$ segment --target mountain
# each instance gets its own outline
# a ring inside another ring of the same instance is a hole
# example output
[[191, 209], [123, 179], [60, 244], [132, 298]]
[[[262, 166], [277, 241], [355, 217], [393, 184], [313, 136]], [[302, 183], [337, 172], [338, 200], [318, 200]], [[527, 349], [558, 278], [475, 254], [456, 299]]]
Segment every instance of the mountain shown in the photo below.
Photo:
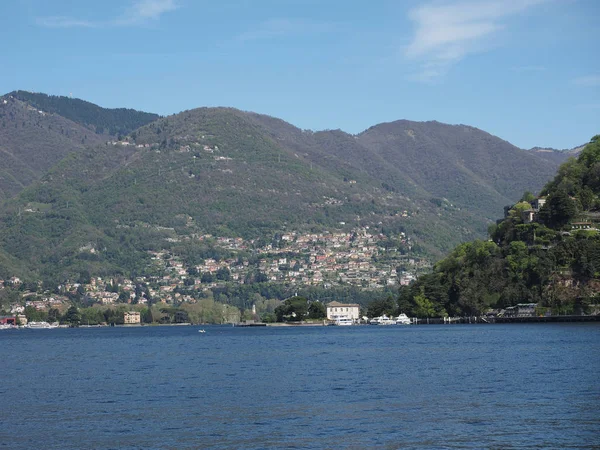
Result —
[[14, 91], [9, 95], [31, 106], [47, 113], [59, 115], [92, 130], [97, 134], [106, 134], [110, 136], [126, 135], [138, 128], [159, 118], [157, 114], [138, 111], [133, 109], [119, 108], [114, 109], [104, 108], [84, 100], [62, 96], [52, 96], [41, 93], [34, 93], [26, 91]]
[[11, 197], [21, 191], [25, 187], [36, 181], [49, 169], [70, 153], [78, 152], [91, 145], [101, 142], [102, 138], [84, 127], [62, 116], [45, 112], [17, 99], [11, 95], [7, 95], [0, 98], [0, 157], [2, 161], [0, 168], [0, 200]]
[[[46, 152], [54, 158], [18, 187], [25, 190], [5, 201], [0, 216], [0, 247], [6, 256], [0, 261], [21, 260], [31, 269], [53, 277], [65, 277], [82, 270], [100, 274], [139, 270], [147, 263], [147, 250], [171, 249], [188, 254], [203, 245], [198, 237], [210, 233], [217, 236], [271, 237], [287, 230], [309, 231], [366, 226], [390, 236], [404, 230], [413, 240], [412, 253], [438, 257], [458, 243], [481, 236], [504, 205], [514, 202], [526, 190], [537, 192], [555, 171], [558, 165], [474, 128], [429, 122], [400, 121], [377, 125], [356, 136], [339, 130], [305, 131], [276, 118], [229, 108], [200, 108], [158, 119], [139, 127], [120, 140], [90, 132], [97, 125], [73, 116], [77, 123], [55, 113], [43, 115], [30, 104], [9, 96], [6, 104], [23, 116], [3, 114], [7, 126], [0, 128], [0, 135], [12, 136], [12, 129], [37, 130], [40, 137], [31, 145], [30, 158], [52, 129], [41, 120], [57, 120], [70, 125], [68, 145]], [[11, 273], [12, 267], [0, 267], [0, 275]], [[90, 141], [75, 145], [81, 134]], [[19, 154], [20, 146], [11, 146], [11, 152]]]
[[536, 314], [551, 313], [555, 315], [592, 313], [599, 300], [600, 286], [600, 134], [582, 150], [577, 158], [570, 159], [560, 167], [557, 174], [544, 188], [540, 200], [528, 195], [506, 210], [505, 218], [490, 230], [490, 240], [469, 242], [459, 246], [436, 265], [433, 273], [423, 276], [414, 284], [401, 290], [400, 305], [402, 310], [423, 317], [445, 315], [479, 315], [489, 308], [506, 308], [522, 303], [537, 303]]
[[421, 186], [434, 196], [447, 198], [454, 203], [491, 219], [498, 213], [497, 205], [509, 203], [526, 191], [544, 184], [555, 171], [556, 165], [521, 150], [507, 142], [475, 128], [462, 125], [449, 125], [436, 122], [422, 122], [399, 121], [375, 126], [359, 135], [359, 141], [366, 147], [371, 148], [396, 167], [402, 168], [405, 174], [414, 184]]
[[583, 149], [586, 145], [581, 145], [583, 146], [578, 146], [571, 149], [566, 149], [560, 150], [552, 148], [536, 147], [529, 149], [529, 151], [535, 153], [540, 157], [549, 161], [561, 163], [565, 162], [568, 158], [572, 157], [576, 157]]
[[[69, 154], [80, 152], [84, 149], [105, 142], [110, 136], [99, 131], [105, 128], [130, 130], [126, 125], [137, 127], [155, 119], [157, 115], [128, 110], [108, 110], [81, 100], [17, 91], [0, 97], [0, 157], [3, 163], [0, 167], [0, 201], [13, 196], [37, 180], [52, 167]], [[124, 129], [116, 126], [121, 120], [125, 121]]]

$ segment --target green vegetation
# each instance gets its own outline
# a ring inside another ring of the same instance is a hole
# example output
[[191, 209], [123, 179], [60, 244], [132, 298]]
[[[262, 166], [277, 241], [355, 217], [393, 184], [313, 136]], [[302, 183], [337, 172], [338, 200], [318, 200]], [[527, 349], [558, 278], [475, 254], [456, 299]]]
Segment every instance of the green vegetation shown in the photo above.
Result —
[[326, 318], [326, 308], [324, 304], [317, 300], [318, 301], [309, 302], [307, 298], [300, 296], [295, 296], [285, 300], [282, 305], [277, 307], [274, 312], [277, 322], [297, 322], [304, 321], [308, 319], [316, 319], [318, 320]]
[[[519, 185], [530, 189], [541, 186], [540, 180], [550, 173], [550, 166], [500, 140], [493, 140], [495, 150], [511, 163], [508, 168], [496, 160], [454, 178], [440, 173], [483, 152], [491, 137], [471, 128], [469, 142], [463, 142], [464, 156], [456, 148], [450, 161], [446, 141], [456, 134], [465, 135], [461, 129], [436, 123], [401, 122], [368, 130], [357, 137], [338, 131], [308, 133], [276, 119], [226, 108], [202, 108], [155, 120], [135, 130], [117, 144], [83, 145], [65, 155], [40, 180], [5, 202], [0, 213], [0, 273], [56, 280], [77, 279], [82, 271], [101, 276], [142, 273], [148, 266], [147, 250], [175, 249], [191, 258], [205, 253], [207, 247], [194, 236], [206, 235], [270, 239], [286, 230], [309, 232], [367, 226], [374, 232], [390, 237], [405, 231], [412, 239], [411, 246], [402, 250], [417, 256], [438, 257], [459, 243], [482, 235], [492, 212], [516, 194], [492, 181], [507, 176], [517, 160], [517, 167], [536, 168], [534, 180], [519, 176]], [[81, 123], [103, 126], [119, 121], [117, 112], [103, 123], [105, 110], [94, 106], [89, 110], [73, 100], [19, 92], [19, 97], [58, 113], [73, 106]], [[431, 134], [435, 138], [425, 163], [415, 139]], [[21, 110], [27, 124], [47, 116], [28, 118], [27, 108], [13, 100], [7, 105]], [[405, 133], [408, 126], [419, 131], [413, 138]], [[393, 145], [385, 148], [381, 142], [389, 135]], [[42, 127], [39, 141], [51, 131]]]
[[[419, 317], [480, 314], [489, 308], [503, 308], [520, 303], [537, 303], [542, 308], [550, 308], [554, 314], [563, 314], [587, 312], [590, 304], [600, 301], [600, 234], [598, 230], [600, 219], [600, 136], [595, 136], [576, 159], [571, 159], [561, 166], [556, 177], [541, 191], [546, 203], [536, 212], [532, 210], [531, 196], [526, 194], [521, 201], [506, 210], [506, 217], [490, 229], [491, 241], [476, 241], [460, 245], [436, 265], [433, 273], [423, 276], [410, 286], [401, 288], [399, 300], [400, 310]], [[533, 220], [528, 220], [529, 214], [533, 214]]]
[[16, 98], [29, 104], [47, 113], [57, 114], [74, 122], [88, 127], [98, 134], [106, 134], [114, 136], [125, 136], [138, 128], [159, 118], [158, 114], [147, 113], [125, 108], [111, 109], [103, 108], [86, 101], [70, 97], [49, 95], [24, 91], [16, 91], [9, 94]]

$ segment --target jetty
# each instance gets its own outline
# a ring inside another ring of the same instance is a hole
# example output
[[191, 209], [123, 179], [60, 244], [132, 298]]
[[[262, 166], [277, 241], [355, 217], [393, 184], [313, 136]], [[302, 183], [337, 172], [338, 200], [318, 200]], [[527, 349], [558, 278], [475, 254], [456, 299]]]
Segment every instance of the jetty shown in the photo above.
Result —
[[268, 323], [261, 322], [257, 322], [253, 320], [246, 320], [238, 323], [234, 323], [234, 327], [266, 327]]
[[575, 322], [600, 322], [600, 315], [550, 315], [548, 316], [517, 316], [507, 317], [481, 316], [459, 317], [449, 317], [415, 318], [411, 319], [413, 324], [418, 325], [453, 324], [495, 324], [518, 323], [552, 323]]

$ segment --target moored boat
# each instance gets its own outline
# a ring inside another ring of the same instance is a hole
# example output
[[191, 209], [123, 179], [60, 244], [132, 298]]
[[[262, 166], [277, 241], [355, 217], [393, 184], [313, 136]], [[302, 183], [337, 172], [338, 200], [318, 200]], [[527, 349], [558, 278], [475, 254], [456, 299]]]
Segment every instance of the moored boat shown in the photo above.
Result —
[[33, 322], [29, 322], [26, 326], [27, 328], [34, 329], [47, 329], [56, 328], [56, 326], [54, 325], [49, 324], [48, 322], [42, 321], [38, 322], [34, 321]]
[[354, 321], [352, 319], [348, 318], [338, 318], [340, 319], [336, 319], [333, 324], [337, 326], [349, 326], [354, 325]]
[[376, 317], [370, 320], [368, 324], [375, 325], [392, 325], [396, 324], [396, 320], [385, 315], [381, 315], [383, 316]]
[[408, 325], [412, 323], [410, 319], [406, 314], [402, 313], [395, 319], [395, 323], [398, 325]]

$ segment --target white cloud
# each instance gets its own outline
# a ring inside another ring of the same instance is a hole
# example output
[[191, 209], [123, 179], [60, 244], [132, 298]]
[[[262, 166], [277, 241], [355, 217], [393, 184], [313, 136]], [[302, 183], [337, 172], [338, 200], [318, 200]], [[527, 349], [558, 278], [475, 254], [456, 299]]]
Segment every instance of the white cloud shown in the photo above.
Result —
[[128, 9], [124, 15], [114, 21], [115, 25], [131, 25], [142, 24], [151, 21], [156, 21], [165, 13], [172, 11], [178, 8], [178, 6], [175, 2], [175, 0], [139, 0], [130, 7]]
[[337, 28], [337, 24], [317, 22], [299, 19], [278, 18], [276, 19], [271, 19], [261, 24], [255, 29], [244, 33], [237, 37], [239, 40], [246, 41], [265, 39], [270, 39], [284, 36], [306, 34], [312, 34], [325, 33], [333, 31]]
[[35, 20], [37, 24], [45, 27], [54, 28], [66, 28], [77, 27], [92, 28], [122, 26], [131, 26], [142, 25], [150, 22], [159, 20], [163, 14], [174, 10], [179, 7], [174, 0], [137, 0], [128, 7], [123, 15], [107, 21], [92, 21], [66, 16], [60, 16], [40, 17]]
[[586, 87], [595, 87], [600, 86], [600, 75], [587, 75], [589, 76], [584, 76], [578, 77], [572, 80], [575, 85]]
[[512, 15], [518, 14], [528, 8], [547, 0], [487, 0], [483, 1], [470, 1], [446, 3], [432, 3], [417, 7], [409, 11], [409, 18], [415, 25], [415, 32], [410, 43], [405, 49], [404, 53], [406, 58], [421, 62], [420, 72], [415, 78], [431, 79], [443, 75], [454, 64], [470, 54], [485, 50], [490, 44], [490, 39], [501, 30], [507, 28], [502, 20]]
[[65, 16], [52, 16], [48, 17], [41, 17], [36, 19], [37, 24], [45, 27], [54, 28], [65, 28], [76, 27], [93, 28], [98, 26], [98, 25], [90, 21], [83, 20]]

